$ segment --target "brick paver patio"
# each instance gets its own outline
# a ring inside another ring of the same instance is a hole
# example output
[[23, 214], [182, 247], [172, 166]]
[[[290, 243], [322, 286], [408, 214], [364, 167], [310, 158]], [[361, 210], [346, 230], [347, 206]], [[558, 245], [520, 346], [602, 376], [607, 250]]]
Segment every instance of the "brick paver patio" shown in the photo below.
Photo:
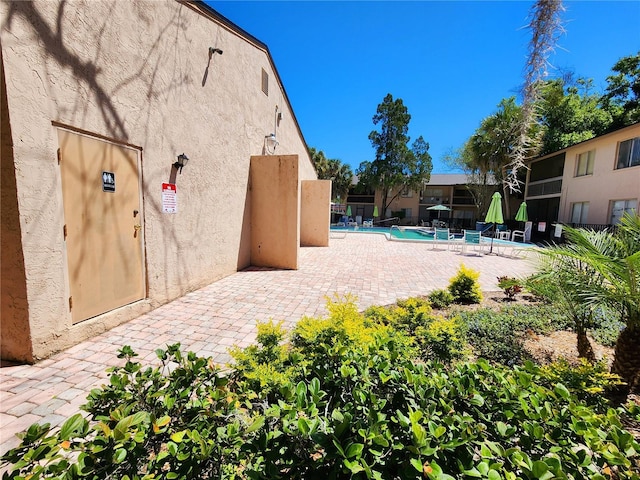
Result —
[[157, 361], [154, 350], [179, 341], [184, 350], [191, 350], [203, 356], [211, 356], [218, 364], [229, 361], [227, 350], [230, 345], [246, 346], [254, 342], [256, 321], [283, 320], [288, 328], [303, 316], [325, 316], [325, 296], [350, 293], [357, 295], [359, 307], [390, 304], [399, 299], [426, 294], [437, 288], [445, 288], [461, 263], [481, 273], [480, 282], [483, 290], [497, 290], [497, 276], [524, 276], [533, 271], [533, 265], [526, 259], [489, 255], [475, 256], [444, 250], [432, 250], [431, 245], [387, 241], [382, 235], [349, 234], [344, 238], [332, 238], [328, 248], [301, 248], [298, 271], [250, 268], [227, 277], [34, 365], [4, 367], [0, 369], [0, 454], [20, 443], [15, 435], [36, 421], [59, 425], [83, 404], [89, 391], [105, 382], [107, 367], [119, 363], [115, 353], [122, 345], [130, 345], [138, 354], [143, 364]]

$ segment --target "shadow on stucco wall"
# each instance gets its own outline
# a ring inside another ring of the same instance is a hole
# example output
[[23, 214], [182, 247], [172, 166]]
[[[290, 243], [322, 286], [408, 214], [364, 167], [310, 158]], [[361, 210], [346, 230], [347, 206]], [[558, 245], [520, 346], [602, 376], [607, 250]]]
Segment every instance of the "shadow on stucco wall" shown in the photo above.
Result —
[[[175, 15], [163, 25], [157, 25], [144, 2], [133, 2], [138, 21], [143, 28], [152, 26], [159, 28], [145, 55], [141, 55], [139, 64], [130, 66], [126, 75], [112, 87], [108, 87], [101, 79], [109, 68], [107, 53], [109, 49], [102, 45], [113, 18], [108, 13], [101, 17], [102, 23], [96, 27], [97, 34], [83, 51], [72, 50], [66, 40], [69, 34], [64, 28], [65, 10], [71, 3], [61, 0], [57, 8], [55, 24], [39, 11], [37, 2], [9, 1], [5, 21], [1, 28], [10, 31], [13, 23], [19, 19], [30, 26], [46, 56], [71, 73], [77, 84], [77, 94], [75, 102], [64, 111], [60, 105], [62, 118], [72, 126], [84, 126], [93, 111], [99, 111], [103, 125], [97, 134], [113, 141], [148, 148], [149, 143], [157, 143], [158, 133], [149, 122], [159, 102], [166, 100], [166, 96], [190, 81], [187, 75], [178, 67], [171, 69], [171, 79], [159, 78], [162, 65], [167, 62], [168, 52], [172, 52], [177, 63], [179, 55], [178, 42], [182, 31], [186, 31], [187, 24], [182, 17], [184, 7], [176, 2]], [[182, 294], [193, 288], [193, 273], [181, 258], [181, 252], [173, 246], [177, 245], [184, 250], [194, 247], [189, 243], [197, 244], [194, 239], [179, 238], [175, 226], [167, 222], [160, 224], [161, 232], [155, 231], [154, 235], [162, 235], [163, 240], [159, 243], [164, 247], [164, 266], [177, 264], [181, 272], [177, 277], [183, 285], [170, 285], [165, 285], [165, 292], [175, 291], [176, 286]], [[118, 97], [131, 83], [142, 82], [144, 93], [138, 113], [140, 120], [127, 115], [127, 110], [121, 111]], [[162, 207], [156, 187], [158, 180], [141, 169], [145, 222], [150, 211], [162, 212]], [[142, 127], [136, 138], [132, 138], [128, 125], [131, 121]], [[105, 5], [109, 12], [116, 8], [118, 0]], [[178, 147], [163, 145], [163, 150], [177, 151]], [[175, 170], [171, 170], [171, 181], [175, 181]], [[42, 184], [50, 184], [50, 179], [43, 178]], [[43, 76], [48, 77], [49, 72], [45, 71]], [[90, 197], [82, 200], [90, 203]], [[73, 172], [79, 176], [83, 172]], [[164, 141], [173, 141], [165, 137]], [[171, 43], [175, 48], [168, 48]]]
[[0, 242], [0, 289], [1, 293], [0, 322], [0, 352], [1, 359], [33, 363], [33, 356], [31, 347], [25, 272], [18, 204], [10, 122], [7, 100], [3, 57], [0, 51], [0, 120], [2, 125], [1, 134], [0, 157], [0, 217], [1, 221]]
[[242, 224], [238, 255], [237, 270], [239, 271], [250, 266], [251, 260], [250, 256], [251, 248], [251, 209], [250, 211], [251, 180], [250, 169], [249, 169], [242, 220]]

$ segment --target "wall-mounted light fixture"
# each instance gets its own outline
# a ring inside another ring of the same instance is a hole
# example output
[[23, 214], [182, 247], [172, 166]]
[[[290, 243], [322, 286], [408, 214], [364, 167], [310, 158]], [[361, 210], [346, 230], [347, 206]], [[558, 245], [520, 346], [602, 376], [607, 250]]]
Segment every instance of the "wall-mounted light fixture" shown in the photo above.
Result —
[[278, 144], [279, 144], [274, 133], [272, 133], [266, 136], [265, 137], [265, 145], [267, 153], [271, 154], [275, 153], [275, 150]]
[[181, 174], [182, 168], [186, 165], [189, 160], [189, 158], [183, 153], [179, 155], [178, 154], [177, 160], [174, 164], [173, 162], [173, 167], [175, 167]]
[[210, 58], [216, 53], [220, 54], [221, 55], [223, 54], [223, 50], [219, 49], [220, 48], [209, 47], [209, 58]]

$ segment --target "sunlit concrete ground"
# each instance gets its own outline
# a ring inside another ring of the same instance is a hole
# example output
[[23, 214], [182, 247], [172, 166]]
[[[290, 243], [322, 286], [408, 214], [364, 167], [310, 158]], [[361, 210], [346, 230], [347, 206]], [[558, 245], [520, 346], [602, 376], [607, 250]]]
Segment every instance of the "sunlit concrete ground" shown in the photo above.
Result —
[[131, 345], [143, 363], [157, 363], [154, 350], [169, 344], [180, 342], [184, 350], [191, 350], [202, 356], [211, 356], [218, 363], [226, 363], [230, 358], [226, 351], [231, 345], [246, 346], [254, 341], [257, 321], [283, 320], [286, 327], [290, 327], [303, 316], [325, 316], [325, 297], [350, 293], [356, 295], [359, 308], [390, 304], [399, 299], [427, 294], [434, 289], [446, 287], [461, 263], [481, 273], [479, 280], [484, 291], [497, 290], [497, 277], [504, 275], [513, 277], [524, 276], [532, 272], [534, 267], [530, 260], [496, 255], [464, 255], [441, 246], [434, 250], [430, 244], [391, 242], [381, 235], [356, 233], [349, 233], [340, 238], [332, 238], [328, 248], [301, 248], [298, 271], [252, 268], [239, 272], [176, 300], [140, 317], [34, 365], [13, 366], [0, 368], [0, 454], [20, 443], [14, 435], [35, 422], [47, 422], [58, 426], [83, 404], [89, 391], [105, 382], [107, 367], [121, 363], [116, 357], [117, 350], [124, 345]]

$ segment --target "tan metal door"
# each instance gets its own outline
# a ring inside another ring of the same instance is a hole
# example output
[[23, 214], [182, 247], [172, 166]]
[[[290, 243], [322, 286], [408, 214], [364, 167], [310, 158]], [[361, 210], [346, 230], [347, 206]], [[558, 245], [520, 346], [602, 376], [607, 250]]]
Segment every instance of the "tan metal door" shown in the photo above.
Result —
[[65, 222], [65, 234], [71, 296], [69, 300], [73, 324], [141, 299], [145, 297], [145, 272], [139, 166], [139, 152], [134, 149], [60, 129], [58, 130]]

